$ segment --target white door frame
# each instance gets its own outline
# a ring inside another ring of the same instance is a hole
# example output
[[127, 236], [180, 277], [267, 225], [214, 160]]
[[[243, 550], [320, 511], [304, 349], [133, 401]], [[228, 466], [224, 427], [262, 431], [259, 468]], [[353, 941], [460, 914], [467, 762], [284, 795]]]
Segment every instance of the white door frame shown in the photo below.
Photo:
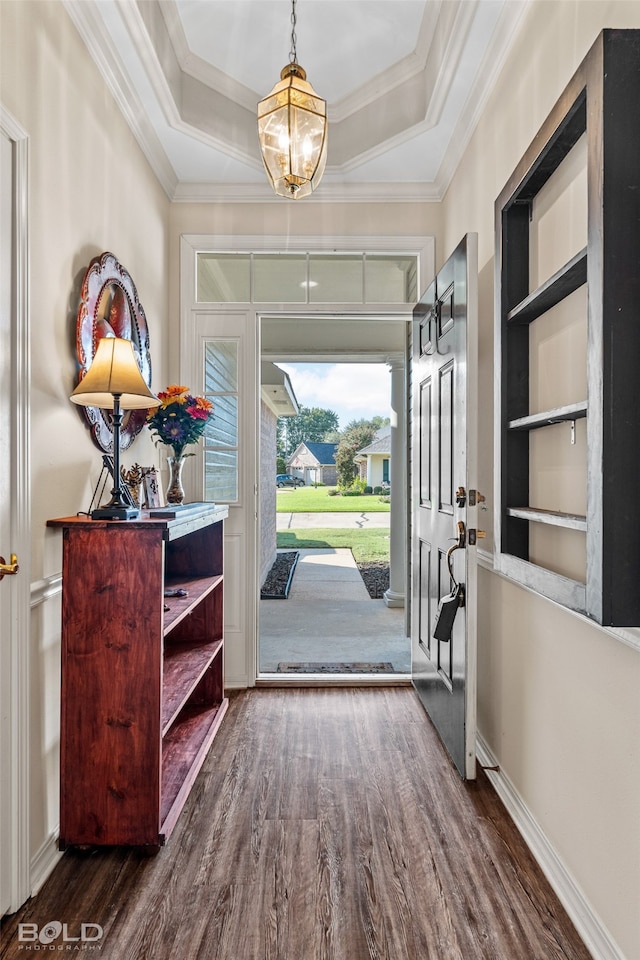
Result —
[[[314, 314], [329, 318], [352, 316], [388, 317], [407, 314], [407, 305], [307, 304], [196, 304], [196, 281], [195, 258], [197, 252], [212, 251], [234, 253], [258, 252], [275, 253], [312, 250], [349, 253], [355, 251], [412, 252], [418, 255], [418, 290], [423, 275], [430, 276], [434, 269], [436, 239], [432, 236], [349, 236], [286, 236], [182, 234], [180, 245], [180, 354], [169, 374], [191, 375], [193, 359], [185, 355], [185, 351], [194, 349], [194, 318], [197, 313], [227, 313], [238, 311], [254, 318], [254, 329], [250, 347], [253, 352], [250, 361], [255, 364], [255, 379], [250, 418], [254, 424], [259, 423], [259, 360], [261, 356], [260, 330], [261, 318], [265, 316]], [[253, 490], [252, 514], [244, 517], [247, 551], [252, 544], [252, 555], [246, 554], [245, 578], [241, 581], [251, 599], [245, 625], [243, 659], [238, 649], [238, 664], [244, 662], [244, 670], [228, 676], [229, 686], [254, 686], [258, 672], [257, 574], [259, 561], [257, 554], [258, 506], [259, 433], [256, 428], [253, 444], [246, 446], [246, 465], [251, 475], [247, 480]], [[241, 640], [242, 631], [238, 631], [236, 647]]]
[[2, 669], [8, 671], [6, 721], [8, 725], [10, 787], [4, 798], [9, 808], [0, 810], [0, 816], [8, 821], [11, 840], [8, 852], [9, 863], [6, 869], [9, 902], [2, 907], [14, 913], [31, 894], [30, 837], [29, 829], [30, 807], [29, 745], [30, 665], [30, 580], [31, 558], [30, 512], [31, 496], [29, 443], [30, 431], [30, 356], [29, 311], [28, 165], [29, 140], [27, 133], [0, 103], [0, 127], [13, 146], [13, 223], [10, 264], [13, 292], [13, 308], [10, 319], [10, 345], [12, 380], [10, 387], [13, 399], [11, 408], [10, 543], [0, 544], [0, 550], [6, 557], [10, 551], [17, 554], [21, 570], [17, 576], [4, 579], [0, 586], [9, 596], [8, 615], [0, 626], [3, 638]]

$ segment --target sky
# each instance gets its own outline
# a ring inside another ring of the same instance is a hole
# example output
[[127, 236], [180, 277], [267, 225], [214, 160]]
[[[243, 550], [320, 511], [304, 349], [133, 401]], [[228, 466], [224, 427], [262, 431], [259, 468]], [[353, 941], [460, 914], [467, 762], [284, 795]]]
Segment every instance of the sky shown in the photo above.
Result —
[[300, 363], [278, 362], [277, 366], [284, 370], [289, 376], [299, 406], [312, 407], [332, 410], [339, 416], [339, 429], [343, 429], [353, 420], [370, 419], [375, 416], [390, 417], [391, 377], [389, 367], [383, 363], [370, 364], [358, 363]]

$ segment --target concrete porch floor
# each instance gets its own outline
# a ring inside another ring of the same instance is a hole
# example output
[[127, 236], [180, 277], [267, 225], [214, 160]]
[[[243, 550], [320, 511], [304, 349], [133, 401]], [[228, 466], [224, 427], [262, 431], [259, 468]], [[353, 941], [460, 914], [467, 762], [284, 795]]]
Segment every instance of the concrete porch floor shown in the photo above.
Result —
[[369, 597], [350, 550], [346, 549], [301, 549], [288, 600], [261, 600], [259, 611], [259, 654], [260, 674], [276, 673], [279, 662], [391, 662], [394, 673], [411, 673], [410, 641], [405, 633], [405, 609], [388, 608], [382, 599], [374, 600]]

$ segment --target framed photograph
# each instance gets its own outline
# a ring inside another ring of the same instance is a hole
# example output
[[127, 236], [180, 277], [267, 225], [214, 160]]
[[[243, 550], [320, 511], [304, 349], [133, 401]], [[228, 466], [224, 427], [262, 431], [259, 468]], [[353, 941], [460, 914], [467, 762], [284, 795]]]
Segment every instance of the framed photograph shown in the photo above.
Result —
[[155, 467], [144, 469], [143, 474], [144, 506], [151, 509], [165, 506], [161, 480], [159, 473]]

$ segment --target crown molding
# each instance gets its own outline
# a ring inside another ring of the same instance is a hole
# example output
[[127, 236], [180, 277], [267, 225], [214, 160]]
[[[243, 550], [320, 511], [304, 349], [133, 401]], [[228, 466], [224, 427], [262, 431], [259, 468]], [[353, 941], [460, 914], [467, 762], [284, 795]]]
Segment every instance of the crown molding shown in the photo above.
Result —
[[[423, 20], [415, 52], [380, 76], [395, 74], [399, 84], [413, 85], [416, 102], [423, 86], [428, 87], [428, 102], [420, 108], [426, 111], [423, 121], [413, 124], [409, 115], [406, 128], [385, 139], [383, 131], [377, 143], [362, 148], [363, 137], [355, 135], [358, 122], [370, 130], [368, 111], [375, 110], [375, 95], [367, 108], [364, 100], [345, 98], [341, 108], [349, 101], [340, 140], [362, 151], [328, 167], [322, 185], [307, 202], [344, 203], [405, 203], [438, 202], [444, 197], [506, 58], [511, 41], [531, 0], [513, 0], [503, 5], [497, 27], [478, 73], [489, 81], [474, 86], [442, 158], [434, 181], [337, 183], [332, 181], [427, 132], [439, 122], [479, 7], [479, 0], [440, 2]], [[127, 0], [112, 0], [106, 5], [124, 26], [167, 123], [176, 131], [213, 148], [257, 172], [263, 171], [254, 134], [254, 93], [216, 70], [218, 90], [181, 67], [191, 57], [175, 3], [141, 5]], [[102, 4], [92, 0], [63, 0], [63, 3], [169, 200], [186, 203], [281, 203], [265, 183], [219, 183], [179, 180], [129, 75], [126, 58], [110, 34]], [[400, 95], [401, 85], [383, 94], [392, 100]], [[427, 65], [419, 76], [412, 68], [425, 61]], [[233, 132], [232, 140], [218, 134], [225, 128]], [[435, 65], [428, 54], [432, 48], [438, 51]], [[336, 138], [341, 122], [331, 121]], [[387, 110], [391, 117], [399, 111]]]
[[[381, 91], [387, 92], [407, 82], [424, 71], [440, 15], [443, 0], [437, 0], [426, 5], [414, 51], [363, 84], [351, 93], [328, 107], [329, 118], [334, 123], [342, 121], [378, 99]], [[176, 60], [182, 71], [248, 110], [254, 111], [257, 103], [265, 94], [267, 89], [261, 94], [225, 73], [193, 52], [189, 46], [175, 0], [164, 0], [160, 7], [166, 30], [167, 40], [172, 45]]]
[[[400, 146], [432, 129], [440, 122], [445, 103], [453, 85], [478, 8], [477, 0], [460, 4], [457, 8], [453, 21], [446, 27], [446, 44], [443, 37], [439, 42], [441, 51], [436, 69], [436, 75], [424, 118], [419, 122], [406, 128], [395, 136], [379, 142], [372, 148], [355, 156], [338, 168], [342, 173], [352, 172], [363, 164], [376, 159], [395, 147]], [[434, 187], [432, 199], [441, 199], [442, 193]]]
[[166, 121], [172, 129], [219, 151], [223, 154], [257, 170], [263, 168], [258, 149], [256, 129], [256, 99], [249, 109], [190, 74], [183, 71], [178, 60], [158, 3], [141, 6], [127, 0], [115, 0], [121, 17], [150, 82], [155, 96]]
[[488, 46], [478, 72], [488, 80], [482, 85], [474, 85], [458, 120], [453, 134], [450, 138], [435, 179], [434, 188], [439, 197], [443, 199], [474, 133], [482, 113], [492, 93], [516, 35], [522, 24], [527, 10], [533, 0], [512, 0], [503, 5], [496, 29]]
[[364, 83], [354, 91], [328, 107], [328, 117], [333, 122], [341, 122], [378, 100], [381, 92], [387, 93], [407, 83], [424, 72], [427, 65], [428, 58], [438, 26], [443, 0], [433, 3], [427, 3], [414, 50], [402, 59]]
[[183, 72], [248, 110], [254, 111], [261, 96], [253, 90], [217, 68], [192, 52], [189, 46], [175, 0], [165, 0], [160, 6], [160, 12], [164, 21], [167, 41], [173, 48], [176, 60]]
[[[392, 182], [350, 183], [327, 183], [324, 179], [318, 189], [309, 197], [305, 198], [305, 203], [417, 203], [438, 202], [441, 198], [434, 184], [425, 182], [404, 183]], [[181, 181], [177, 185], [171, 197], [173, 202], [182, 203], [283, 203], [283, 198], [276, 196], [267, 184], [226, 184], [206, 182], [191, 182]]]
[[[479, 6], [479, 0], [456, 0], [426, 9], [415, 51], [327, 110], [335, 149], [344, 158], [333, 165], [337, 172], [348, 172], [425, 132], [438, 123], [462, 59], [468, 35]], [[175, 130], [196, 139], [257, 170], [262, 168], [255, 135], [255, 111], [260, 95], [225, 74], [190, 51], [175, 2], [140, 5], [116, 0], [120, 15], [147, 75], [166, 121]], [[404, 127], [397, 129], [400, 116]], [[389, 130], [389, 124], [396, 125], [396, 131]], [[371, 146], [358, 147], [365, 140]], [[429, 50], [435, 50], [434, 57], [429, 58]]]
[[79, 33], [107, 86], [159, 182], [170, 199], [178, 183], [178, 178], [148, 118], [142, 102], [122, 66], [122, 59], [109, 34], [94, 4], [79, 0], [63, 0], [63, 5]]

